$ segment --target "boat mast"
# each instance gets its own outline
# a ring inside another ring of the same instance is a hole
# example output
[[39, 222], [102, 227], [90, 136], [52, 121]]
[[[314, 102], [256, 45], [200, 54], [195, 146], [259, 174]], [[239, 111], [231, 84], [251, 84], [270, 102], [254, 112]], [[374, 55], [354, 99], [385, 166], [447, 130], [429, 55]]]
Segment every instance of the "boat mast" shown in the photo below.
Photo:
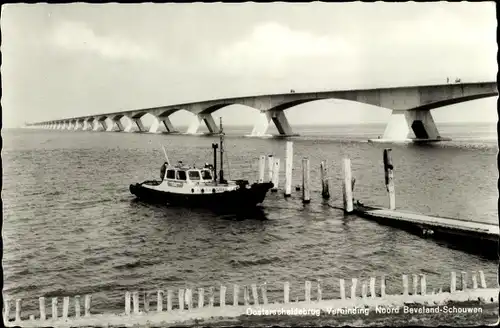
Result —
[[224, 183], [223, 166], [223, 154], [224, 156], [223, 139], [224, 135], [222, 123], [222, 117], [220, 117], [220, 134], [219, 132], [220, 140], [220, 166], [221, 166], [219, 175], [220, 183]]
[[213, 167], [213, 179], [216, 184], [217, 182], [217, 152], [218, 144], [216, 143], [212, 143], [212, 147], [214, 152]]

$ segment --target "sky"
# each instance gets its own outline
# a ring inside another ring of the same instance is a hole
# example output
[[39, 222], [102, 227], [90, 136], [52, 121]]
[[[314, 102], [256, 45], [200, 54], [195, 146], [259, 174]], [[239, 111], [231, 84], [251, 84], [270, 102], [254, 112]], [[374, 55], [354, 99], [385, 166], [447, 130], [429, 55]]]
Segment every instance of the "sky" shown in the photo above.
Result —
[[[32, 122], [205, 100], [258, 94], [319, 91], [366, 87], [379, 87], [445, 83], [446, 77], [461, 78], [462, 82], [495, 81], [498, 73], [495, 2], [365, 3], [317, 3], [167, 4], [3, 4], [1, 14], [2, 50], [2, 118], [4, 127], [13, 127]], [[287, 109], [286, 114], [291, 124], [375, 123], [388, 121], [390, 110], [352, 102], [333, 100], [321, 100]], [[496, 101], [495, 97], [432, 110], [436, 122], [497, 122]], [[259, 111], [235, 104], [215, 112], [214, 117], [223, 116], [226, 124], [251, 125]], [[187, 125], [193, 115], [181, 110], [170, 117], [174, 125]]]

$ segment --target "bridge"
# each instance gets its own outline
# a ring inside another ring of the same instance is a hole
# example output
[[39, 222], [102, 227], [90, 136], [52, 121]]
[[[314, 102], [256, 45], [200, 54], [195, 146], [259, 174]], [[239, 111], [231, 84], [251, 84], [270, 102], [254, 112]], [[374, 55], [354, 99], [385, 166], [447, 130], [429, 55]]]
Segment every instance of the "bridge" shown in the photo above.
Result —
[[[190, 134], [196, 134], [203, 121], [210, 133], [218, 133], [218, 128], [212, 116], [214, 112], [224, 107], [236, 104], [248, 106], [257, 109], [260, 113], [251, 132], [251, 136], [262, 136], [266, 134], [271, 121], [274, 123], [281, 136], [290, 136], [295, 135], [285, 115], [286, 110], [295, 106], [313, 101], [328, 99], [336, 99], [352, 101], [382, 107], [393, 111], [385, 129], [382, 140], [387, 141], [404, 141], [410, 139], [412, 131], [416, 140], [436, 141], [443, 140], [440, 135], [432, 116], [430, 110], [454, 104], [498, 95], [497, 82], [475, 82], [473, 83], [450, 83], [438, 85], [430, 85], [333, 91], [298, 93], [293, 92], [280, 94], [261, 95], [211, 100], [164, 106], [107, 113], [61, 119], [28, 124], [30, 126], [52, 129], [99, 131], [147, 132], [154, 133], [160, 132], [162, 123], [168, 133], [176, 132], [168, 116], [180, 110], [186, 110], [194, 115], [193, 120], [185, 133]], [[141, 119], [146, 114], [152, 115], [155, 121], [146, 129]], [[123, 117], [126, 122], [125, 127], [122, 121]]]

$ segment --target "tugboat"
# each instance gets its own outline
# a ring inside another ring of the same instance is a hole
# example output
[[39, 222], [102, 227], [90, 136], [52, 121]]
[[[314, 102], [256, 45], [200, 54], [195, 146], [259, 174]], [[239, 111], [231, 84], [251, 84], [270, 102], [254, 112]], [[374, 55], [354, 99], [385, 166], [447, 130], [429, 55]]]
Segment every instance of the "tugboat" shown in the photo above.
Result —
[[[220, 147], [216, 142], [212, 144], [214, 157], [212, 166], [206, 162], [203, 168], [184, 165], [180, 160], [176, 166], [171, 164], [164, 148], [166, 160], [161, 169], [161, 180], [152, 180], [130, 185], [130, 192], [140, 199], [149, 202], [178, 206], [211, 208], [219, 210], [239, 212], [254, 208], [259, 204], [263, 202], [267, 193], [274, 185], [270, 182], [249, 184], [248, 180], [225, 180], [223, 166], [224, 146], [224, 135], [221, 117], [220, 126]], [[220, 174], [217, 178], [217, 148], [220, 148]]]

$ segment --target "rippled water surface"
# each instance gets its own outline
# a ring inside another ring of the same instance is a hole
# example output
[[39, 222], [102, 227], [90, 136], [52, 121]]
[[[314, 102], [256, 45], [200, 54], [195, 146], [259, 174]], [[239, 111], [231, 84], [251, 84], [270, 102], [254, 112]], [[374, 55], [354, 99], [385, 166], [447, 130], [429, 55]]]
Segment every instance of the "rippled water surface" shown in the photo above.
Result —
[[[28, 310], [34, 308], [37, 297], [93, 293], [92, 307], [94, 312], [122, 310], [124, 290], [150, 290], [186, 287], [200, 287], [267, 282], [270, 300], [280, 298], [283, 281], [291, 281], [293, 299], [302, 294], [304, 280], [323, 279], [325, 295], [338, 294], [338, 278], [388, 276], [388, 292], [400, 289], [400, 274], [426, 273], [430, 289], [448, 286], [449, 271], [484, 270], [490, 284], [495, 283], [496, 263], [353, 215], [344, 217], [342, 212], [328, 206], [320, 196], [319, 165], [321, 160], [328, 161], [332, 185], [330, 205], [341, 206], [341, 159], [351, 157], [353, 174], [356, 178], [355, 197], [366, 204], [387, 205], [382, 158], [383, 145], [366, 143], [366, 139], [382, 134], [384, 126], [296, 127], [301, 136], [294, 138], [294, 159], [293, 186], [301, 183], [301, 157], [308, 156], [311, 162], [312, 203], [303, 207], [298, 191], [286, 200], [281, 192], [268, 194], [260, 215], [244, 220], [228, 216], [218, 216], [207, 211], [151, 205], [136, 201], [128, 189], [129, 184], [159, 177], [163, 156], [159, 143], [165, 145], [171, 159], [200, 164], [211, 160], [211, 144], [217, 137], [153, 134], [56, 131], [17, 129], [3, 131], [3, 224], [5, 294], [30, 299], [22, 302]], [[444, 136], [451, 136], [455, 141], [430, 145], [392, 145], [395, 170], [397, 208], [439, 215], [493, 223], [497, 222], [497, 146], [495, 126], [488, 125], [448, 126], [439, 127]], [[257, 179], [258, 156], [272, 153], [284, 160], [286, 139], [240, 137], [252, 128], [228, 128], [226, 142], [230, 163], [229, 178]], [[284, 184], [284, 172], [282, 168], [280, 184]], [[233, 300], [230, 287], [227, 298]]]

